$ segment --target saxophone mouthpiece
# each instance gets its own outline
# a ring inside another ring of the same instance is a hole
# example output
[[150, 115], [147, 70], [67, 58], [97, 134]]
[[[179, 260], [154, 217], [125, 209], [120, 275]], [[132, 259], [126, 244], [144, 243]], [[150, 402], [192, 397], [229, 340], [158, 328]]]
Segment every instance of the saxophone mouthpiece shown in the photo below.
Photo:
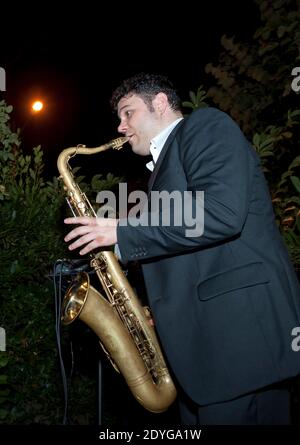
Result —
[[113, 140], [108, 144], [111, 145], [113, 149], [120, 150], [122, 147], [129, 139], [128, 137], [120, 137]]

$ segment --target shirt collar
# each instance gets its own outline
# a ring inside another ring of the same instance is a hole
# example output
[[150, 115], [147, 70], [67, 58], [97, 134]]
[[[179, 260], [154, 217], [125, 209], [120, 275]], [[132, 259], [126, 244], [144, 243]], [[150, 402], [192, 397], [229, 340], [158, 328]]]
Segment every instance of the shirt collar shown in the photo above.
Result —
[[153, 171], [155, 165], [161, 152], [164, 145], [168, 137], [177, 124], [184, 118], [180, 117], [174, 121], [167, 127], [150, 141], [150, 152], [152, 155], [153, 160], [146, 164], [146, 167], [151, 171]]

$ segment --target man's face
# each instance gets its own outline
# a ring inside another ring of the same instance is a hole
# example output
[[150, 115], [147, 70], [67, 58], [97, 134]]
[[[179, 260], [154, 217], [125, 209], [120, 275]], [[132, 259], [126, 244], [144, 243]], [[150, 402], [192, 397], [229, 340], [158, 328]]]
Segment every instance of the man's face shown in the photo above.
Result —
[[118, 115], [120, 119], [120, 123], [117, 130], [129, 138], [129, 142], [134, 153], [141, 155], [148, 155], [150, 152], [150, 140], [154, 137], [161, 131], [161, 126], [160, 115], [155, 106], [155, 100], [153, 103], [153, 111], [150, 111], [146, 104], [140, 96], [134, 94], [123, 97], [118, 104]]

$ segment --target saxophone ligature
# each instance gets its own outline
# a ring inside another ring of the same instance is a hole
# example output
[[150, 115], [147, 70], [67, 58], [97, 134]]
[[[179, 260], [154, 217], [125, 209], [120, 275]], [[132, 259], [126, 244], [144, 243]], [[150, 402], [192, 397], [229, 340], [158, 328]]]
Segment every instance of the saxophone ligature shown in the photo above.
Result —
[[[61, 319], [63, 324], [69, 324], [78, 318], [87, 324], [97, 335], [103, 348], [114, 367], [122, 374], [134, 397], [145, 409], [157, 413], [165, 411], [172, 404], [176, 397], [176, 390], [165, 362], [154, 328], [149, 322], [149, 315], [134, 292], [114, 253], [108, 249], [99, 252], [90, 254], [90, 263], [98, 278], [104, 295], [97, 290], [90, 284], [88, 274], [84, 272], [80, 273], [70, 285], [63, 299]], [[84, 216], [93, 217], [97, 215], [86, 196], [75, 181], [69, 162], [70, 158], [78, 154], [95, 154], [111, 148], [119, 150], [128, 141], [127, 137], [120, 137], [98, 147], [92, 148], [81, 146], [67, 148], [60, 153], [57, 162], [58, 169], [67, 195], [67, 200], [74, 216]]]

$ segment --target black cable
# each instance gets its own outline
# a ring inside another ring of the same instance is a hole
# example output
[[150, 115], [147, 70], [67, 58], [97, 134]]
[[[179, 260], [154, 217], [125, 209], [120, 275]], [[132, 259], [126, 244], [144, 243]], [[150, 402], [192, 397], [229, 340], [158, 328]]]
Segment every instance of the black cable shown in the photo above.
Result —
[[[64, 395], [64, 409], [63, 424], [65, 425], [67, 424], [68, 404], [68, 386], [61, 346], [61, 310], [62, 292], [61, 294], [62, 286], [62, 273], [64, 264], [64, 260], [60, 260], [55, 261], [53, 275], [54, 284], [55, 306], [55, 328], [60, 367], [62, 378], [63, 387]], [[59, 277], [58, 286], [56, 280], [57, 274]], [[57, 267], [60, 265], [60, 268]]]
[[[64, 396], [64, 409], [63, 424], [65, 425], [69, 423], [68, 416], [68, 396], [70, 383], [72, 379], [74, 370], [74, 354], [72, 341], [70, 341], [71, 367], [69, 376], [67, 379], [62, 351], [61, 342], [61, 317], [62, 295], [62, 289], [65, 293], [66, 288], [70, 286], [70, 280], [62, 281], [62, 277], [66, 276], [70, 277], [84, 271], [88, 273], [96, 273], [90, 267], [85, 260], [75, 260], [59, 259], [54, 263], [53, 274], [55, 305], [55, 327], [57, 346], [61, 372]], [[50, 273], [49, 277], [51, 277]]]

